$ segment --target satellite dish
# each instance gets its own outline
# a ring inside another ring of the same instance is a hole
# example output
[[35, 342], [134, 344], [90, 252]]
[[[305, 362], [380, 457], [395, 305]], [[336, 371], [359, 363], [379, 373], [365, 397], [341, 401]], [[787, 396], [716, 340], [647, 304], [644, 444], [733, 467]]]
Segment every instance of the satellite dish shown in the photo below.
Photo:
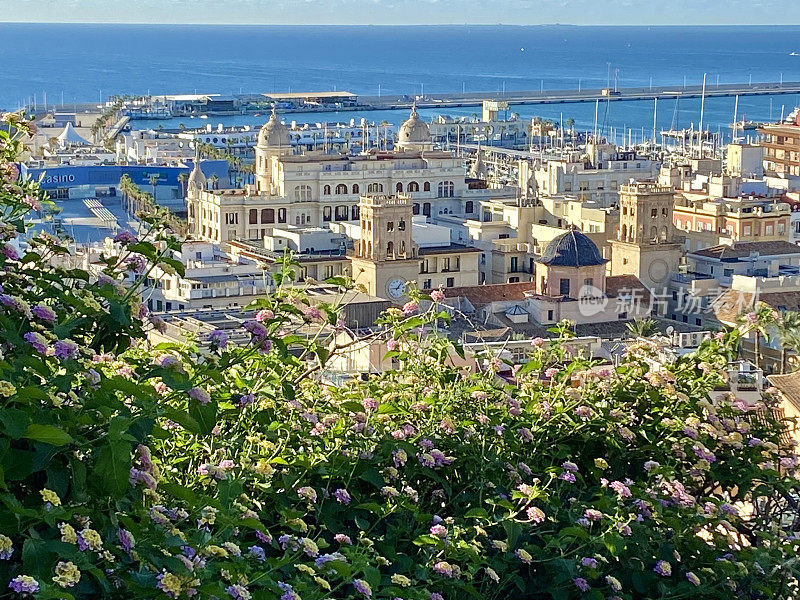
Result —
[[674, 332], [674, 328], [673, 326], [669, 326], [668, 328], [667, 326], [666, 332], [668, 335], [672, 335]]

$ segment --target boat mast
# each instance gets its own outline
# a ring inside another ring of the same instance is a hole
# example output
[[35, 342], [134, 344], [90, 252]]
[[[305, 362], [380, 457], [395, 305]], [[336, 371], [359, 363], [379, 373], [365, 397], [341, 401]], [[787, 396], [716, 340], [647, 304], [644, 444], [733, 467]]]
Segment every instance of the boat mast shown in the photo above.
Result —
[[738, 106], [739, 96], [738, 93], [735, 97], [735, 101], [733, 121], [733, 138], [732, 142], [736, 144], [738, 137], [738, 133], [737, 135], [738, 127], [737, 121], [738, 115]]
[[704, 105], [706, 85], [706, 81], [707, 73], [704, 73], [703, 79], [701, 99], [700, 119], [698, 133], [699, 131], [699, 157], [702, 158], [703, 152], [703, 127], [704, 109]]
[[657, 120], [657, 103], [658, 98], [657, 95], [654, 99], [653, 123], [653, 143], [655, 147], [657, 140], [656, 134]]

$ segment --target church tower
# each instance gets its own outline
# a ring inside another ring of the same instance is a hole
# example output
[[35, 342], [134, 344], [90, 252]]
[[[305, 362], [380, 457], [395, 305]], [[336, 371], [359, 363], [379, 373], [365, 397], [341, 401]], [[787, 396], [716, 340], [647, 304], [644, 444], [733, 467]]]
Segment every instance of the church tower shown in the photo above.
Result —
[[395, 302], [400, 302], [405, 296], [406, 282], [416, 280], [419, 273], [419, 250], [412, 240], [412, 205], [409, 196], [364, 195], [360, 197], [359, 209], [361, 232], [361, 239], [357, 242], [354, 254], [351, 258], [353, 276], [357, 284], [363, 284], [370, 294], [387, 298]]
[[667, 287], [671, 274], [676, 272], [682, 255], [681, 246], [675, 240], [675, 231], [673, 221], [674, 194], [671, 188], [650, 182], [634, 182], [620, 187], [619, 196], [619, 226], [616, 239], [611, 240], [612, 254], [611, 275], [635, 274], [651, 291], [662, 292]]

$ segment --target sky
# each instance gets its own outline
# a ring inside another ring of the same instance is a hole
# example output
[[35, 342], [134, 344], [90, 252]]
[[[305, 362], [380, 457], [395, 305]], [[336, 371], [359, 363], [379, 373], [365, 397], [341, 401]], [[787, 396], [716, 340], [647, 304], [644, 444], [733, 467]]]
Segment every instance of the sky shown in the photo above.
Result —
[[0, 22], [65, 22], [122, 23], [299, 24], [385, 25], [442, 24], [501, 24], [651, 25], [777, 24], [800, 25], [799, 0], [0, 0]]

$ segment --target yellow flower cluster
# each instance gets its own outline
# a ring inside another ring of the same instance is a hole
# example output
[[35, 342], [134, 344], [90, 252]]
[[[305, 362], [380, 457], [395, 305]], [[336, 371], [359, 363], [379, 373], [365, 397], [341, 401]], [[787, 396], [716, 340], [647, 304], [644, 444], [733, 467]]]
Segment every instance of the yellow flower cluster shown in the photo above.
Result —
[[102, 549], [102, 540], [98, 532], [90, 528], [86, 528], [80, 531], [80, 535], [88, 547], [91, 551], [100, 552]]
[[46, 502], [56, 507], [61, 505], [61, 501], [57, 494], [53, 491], [47, 488], [45, 488], [40, 491], [41, 498]]
[[56, 584], [62, 587], [73, 587], [81, 579], [81, 573], [74, 563], [70, 561], [60, 561], [57, 565], [55, 571], [55, 575], [52, 579]]
[[77, 544], [77, 534], [74, 528], [70, 524], [66, 523], [60, 523], [58, 527], [61, 533], [61, 541], [66, 543]]
[[3, 380], [0, 383], [0, 397], [10, 397], [16, 393], [16, 387], [11, 383], [7, 381]]

